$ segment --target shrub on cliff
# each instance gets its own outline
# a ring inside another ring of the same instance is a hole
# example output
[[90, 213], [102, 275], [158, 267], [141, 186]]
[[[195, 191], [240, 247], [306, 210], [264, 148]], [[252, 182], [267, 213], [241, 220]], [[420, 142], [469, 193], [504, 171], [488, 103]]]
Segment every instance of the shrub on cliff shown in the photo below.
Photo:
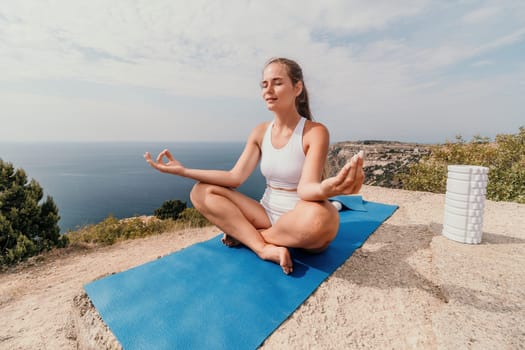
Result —
[[170, 219], [177, 220], [182, 212], [186, 209], [186, 203], [179, 200], [167, 200], [162, 204], [160, 208], [154, 210], [154, 214], [157, 218], [162, 219]]
[[469, 142], [465, 142], [459, 135], [455, 142], [450, 142], [432, 147], [430, 155], [421, 159], [419, 163], [412, 165], [409, 170], [408, 174], [402, 176], [403, 188], [410, 190], [415, 190], [442, 193], [446, 192], [447, 165], [462, 164], [485, 166], [489, 168], [489, 180], [487, 186], [487, 199], [499, 201], [511, 201], [525, 204], [525, 127], [520, 127], [518, 134], [505, 134], [497, 135], [495, 141], [491, 142], [486, 138], [476, 136]]
[[55, 247], [62, 247], [67, 245], [67, 238], [61, 236], [58, 224], [59, 217], [57, 208], [52, 198], [48, 196], [43, 202], [43, 189], [34, 179], [28, 182], [24, 169], [14, 169], [13, 165], [0, 159], [0, 264], [10, 264]]
[[[85, 226], [80, 228], [75, 231], [71, 231], [66, 234], [70, 242], [73, 247], [78, 246], [85, 247], [101, 245], [111, 245], [119, 241], [130, 239], [139, 238], [171, 231], [175, 231], [192, 227], [205, 227], [211, 223], [194, 208], [186, 208], [179, 212], [180, 204], [186, 204], [177, 200], [165, 202], [164, 213], [177, 213], [178, 220], [174, 220], [169, 215], [166, 219], [161, 219], [157, 217], [149, 217], [145, 216], [122, 219], [118, 219], [111, 215], [99, 223]], [[175, 208], [175, 211], [171, 210]]]
[[66, 234], [72, 246], [82, 246], [84, 243], [96, 245], [111, 245], [119, 241], [144, 237], [165, 232], [174, 229], [178, 229], [174, 221], [170, 220], [161, 220], [154, 218], [140, 217], [136, 217], [124, 219], [119, 219], [110, 214], [109, 216], [99, 223], [84, 226], [75, 231], [71, 231]]
[[163, 203], [160, 208], [156, 209], [154, 212], [155, 217], [164, 220], [169, 219], [184, 223], [191, 227], [202, 227], [207, 226], [211, 224], [201, 213], [194, 208], [187, 208], [186, 202], [181, 201], [176, 199], [177, 200], [168, 200]]

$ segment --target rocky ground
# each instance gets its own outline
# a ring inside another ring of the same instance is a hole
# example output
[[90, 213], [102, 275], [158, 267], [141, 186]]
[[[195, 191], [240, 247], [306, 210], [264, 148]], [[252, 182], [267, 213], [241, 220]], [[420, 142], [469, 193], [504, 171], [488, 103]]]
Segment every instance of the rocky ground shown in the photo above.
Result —
[[[331, 276], [264, 342], [262, 349], [525, 349], [525, 214], [525, 205], [487, 201], [484, 214], [483, 239], [481, 244], [469, 245], [452, 241], [440, 235], [444, 208], [444, 195], [365, 186], [361, 193], [366, 200], [400, 205], [399, 209]], [[214, 227], [204, 229], [180, 231], [120, 243], [109, 247], [50, 254], [27, 265], [0, 274], [0, 349], [70, 349], [109, 348], [117, 346], [96, 315], [96, 311], [82, 297], [82, 286], [100, 276], [125, 270], [219, 234]]]

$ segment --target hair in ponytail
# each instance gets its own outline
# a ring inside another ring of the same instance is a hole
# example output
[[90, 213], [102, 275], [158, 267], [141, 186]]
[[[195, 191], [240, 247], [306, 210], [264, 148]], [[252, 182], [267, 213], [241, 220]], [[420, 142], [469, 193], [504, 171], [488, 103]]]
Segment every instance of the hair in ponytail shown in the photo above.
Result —
[[302, 89], [301, 93], [297, 96], [295, 102], [296, 108], [299, 114], [309, 120], [313, 120], [312, 114], [310, 110], [308, 92], [304, 80], [302, 70], [298, 63], [290, 59], [278, 57], [279, 58], [272, 58], [266, 63], [265, 68], [269, 65], [273, 63], [278, 63], [283, 64], [286, 68], [289, 77], [294, 85], [301, 81], [302, 85]]

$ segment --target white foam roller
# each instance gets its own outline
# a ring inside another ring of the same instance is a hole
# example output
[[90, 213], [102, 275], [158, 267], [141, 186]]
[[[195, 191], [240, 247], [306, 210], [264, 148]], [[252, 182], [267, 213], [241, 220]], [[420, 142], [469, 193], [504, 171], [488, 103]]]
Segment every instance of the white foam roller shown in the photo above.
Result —
[[479, 235], [478, 231], [477, 230], [469, 229], [466, 230], [457, 228], [449, 225], [444, 225], [443, 230], [455, 235], [458, 236], [474, 237]]
[[464, 230], [453, 227], [449, 225], [444, 225], [443, 230], [443, 232], [447, 231], [445, 232], [452, 234], [456, 236], [473, 237], [475, 237], [479, 235], [477, 231], [478, 230]]
[[484, 208], [484, 202], [477, 202], [459, 201], [451, 199], [447, 197], [445, 199], [445, 204], [446, 208], [461, 209], [479, 210], [483, 210]]
[[468, 165], [449, 165], [447, 168], [449, 172], [459, 173], [476, 174], [488, 174], [488, 168], [480, 166]]
[[477, 181], [482, 181], [487, 182], [488, 180], [488, 175], [484, 174], [474, 174], [462, 173], [448, 172], [447, 174], [447, 178], [450, 179], [468, 181], [472, 181], [470, 180]]
[[465, 230], [470, 226], [468, 225], [477, 224], [482, 224], [483, 220], [482, 217], [478, 216], [461, 215], [457, 215], [450, 212], [445, 212], [444, 217], [444, 221], [450, 225], [459, 229], [463, 229]]
[[452, 213], [458, 215], [474, 216], [478, 216], [478, 217], [483, 215], [483, 210], [468, 207], [462, 208], [455, 207], [450, 205], [446, 204], [445, 209], [446, 212]]
[[473, 244], [477, 244], [481, 243], [481, 240], [482, 236], [480, 235], [472, 235], [472, 236], [461, 234], [458, 235], [450, 232], [451, 231], [444, 230], [442, 234], [449, 239], [463, 243]]
[[450, 192], [458, 194], [468, 195], [472, 194], [477, 195], [481, 194], [482, 195], [486, 194], [485, 190], [486, 186], [486, 183], [480, 182], [471, 182], [459, 180], [449, 179], [447, 182], [447, 192]]
[[447, 192], [445, 197], [447, 198], [445, 199], [449, 199], [460, 202], [477, 203], [484, 204], [485, 200], [485, 196], [481, 194], [476, 194], [466, 195], [449, 192]]
[[481, 242], [483, 219], [483, 214], [488, 178], [488, 168], [479, 166], [459, 165], [450, 165], [448, 169], [442, 234], [449, 238], [460, 242], [473, 244]]

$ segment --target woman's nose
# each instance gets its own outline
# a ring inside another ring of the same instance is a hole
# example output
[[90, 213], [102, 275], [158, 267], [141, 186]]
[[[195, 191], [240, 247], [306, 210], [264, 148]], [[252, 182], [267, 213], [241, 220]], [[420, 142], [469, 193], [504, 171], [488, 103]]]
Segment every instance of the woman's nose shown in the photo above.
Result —
[[270, 88], [270, 86], [266, 86], [261, 89], [261, 94], [264, 98], [266, 94], [270, 94], [273, 93], [273, 88]]

